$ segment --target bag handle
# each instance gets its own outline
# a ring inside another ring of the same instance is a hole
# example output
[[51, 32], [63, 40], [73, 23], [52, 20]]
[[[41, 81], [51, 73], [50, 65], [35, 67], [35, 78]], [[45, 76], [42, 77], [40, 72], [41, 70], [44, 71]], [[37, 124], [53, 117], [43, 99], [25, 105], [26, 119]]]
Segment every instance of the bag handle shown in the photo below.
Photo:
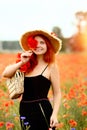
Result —
[[25, 74], [18, 69], [15, 74], [16, 79], [18, 77], [23, 77], [24, 75]]

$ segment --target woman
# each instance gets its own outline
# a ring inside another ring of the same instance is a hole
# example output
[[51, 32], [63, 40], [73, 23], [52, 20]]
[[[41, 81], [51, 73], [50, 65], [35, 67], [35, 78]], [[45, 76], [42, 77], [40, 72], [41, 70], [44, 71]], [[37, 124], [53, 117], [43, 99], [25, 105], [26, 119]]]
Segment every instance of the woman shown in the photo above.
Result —
[[[50, 128], [52, 128], [54, 130], [57, 123], [58, 123], [57, 118], [57, 116], [61, 100], [61, 93], [59, 79], [59, 75], [58, 66], [55, 62], [55, 55], [61, 48], [61, 41], [57, 37], [50, 34], [45, 31], [41, 30], [33, 30], [35, 31], [30, 31], [25, 33], [21, 38], [20, 45], [22, 48], [24, 52], [19, 54], [18, 57], [17, 62], [14, 64], [6, 67], [6, 68], [3, 73], [3, 76], [6, 77], [12, 77], [17, 69], [19, 69], [24, 72], [25, 75], [24, 80], [24, 91], [21, 102], [20, 103], [20, 107], [19, 109], [21, 126], [22, 130], [24, 130], [26, 126], [26, 123], [29, 127], [30, 125], [29, 130], [47, 130]], [[51, 86], [52, 86], [53, 94], [53, 108], [48, 98], [47, 97], [50, 87]]]

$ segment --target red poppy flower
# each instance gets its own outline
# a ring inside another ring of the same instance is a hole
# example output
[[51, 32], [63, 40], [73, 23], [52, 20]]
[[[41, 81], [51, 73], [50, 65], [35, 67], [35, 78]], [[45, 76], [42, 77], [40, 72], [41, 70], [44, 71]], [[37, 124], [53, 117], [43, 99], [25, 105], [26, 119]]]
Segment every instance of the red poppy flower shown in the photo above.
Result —
[[25, 72], [27, 72], [29, 67], [30, 67], [30, 63], [28, 62], [20, 67], [20, 71]]
[[37, 39], [36, 41], [33, 37], [29, 37], [28, 40], [28, 44], [29, 48], [34, 49], [37, 47], [37, 42], [38, 44]]
[[[20, 67], [20, 71], [25, 72], [27, 72], [28, 68], [30, 67], [30, 63], [28, 61], [27, 63], [23, 65]], [[20, 62], [21, 60], [21, 53], [18, 53], [17, 56], [16, 63]]]
[[4, 122], [2, 120], [0, 123], [0, 128], [4, 126]]

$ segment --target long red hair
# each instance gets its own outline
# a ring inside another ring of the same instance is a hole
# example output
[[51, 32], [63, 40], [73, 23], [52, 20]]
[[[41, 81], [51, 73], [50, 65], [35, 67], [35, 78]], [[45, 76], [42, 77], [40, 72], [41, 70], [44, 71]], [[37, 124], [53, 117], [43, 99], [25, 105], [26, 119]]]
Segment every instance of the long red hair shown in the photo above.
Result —
[[[54, 55], [55, 55], [52, 45], [48, 39], [46, 39], [48, 38], [42, 35], [37, 35], [41, 37], [45, 40], [47, 47], [47, 51], [45, 54], [44, 53], [43, 60], [49, 64], [53, 62], [54, 60]], [[28, 62], [22, 66], [21, 65], [20, 70], [26, 73], [27, 73], [33, 70], [34, 68], [38, 63], [37, 59], [37, 55], [33, 53], [29, 61], [30, 62]], [[21, 53], [19, 53], [17, 54], [17, 58], [16, 62], [22, 61], [21, 60]], [[35, 36], [34, 37], [35, 39]]]

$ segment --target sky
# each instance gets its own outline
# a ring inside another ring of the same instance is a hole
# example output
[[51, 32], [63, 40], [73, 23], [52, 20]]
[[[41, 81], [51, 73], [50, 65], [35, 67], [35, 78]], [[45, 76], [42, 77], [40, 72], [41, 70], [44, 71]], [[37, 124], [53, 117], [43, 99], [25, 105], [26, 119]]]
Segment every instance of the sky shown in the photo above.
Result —
[[0, 0], [0, 40], [19, 40], [22, 34], [26, 32], [27, 31], [37, 29], [43, 29], [48, 31], [51, 32], [54, 26], [57, 26], [61, 28], [62, 32], [65, 37], [68, 37], [74, 33], [75, 29], [74, 21], [75, 19], [75, 13], [78, 11], [87, 11], [87, 0]]

